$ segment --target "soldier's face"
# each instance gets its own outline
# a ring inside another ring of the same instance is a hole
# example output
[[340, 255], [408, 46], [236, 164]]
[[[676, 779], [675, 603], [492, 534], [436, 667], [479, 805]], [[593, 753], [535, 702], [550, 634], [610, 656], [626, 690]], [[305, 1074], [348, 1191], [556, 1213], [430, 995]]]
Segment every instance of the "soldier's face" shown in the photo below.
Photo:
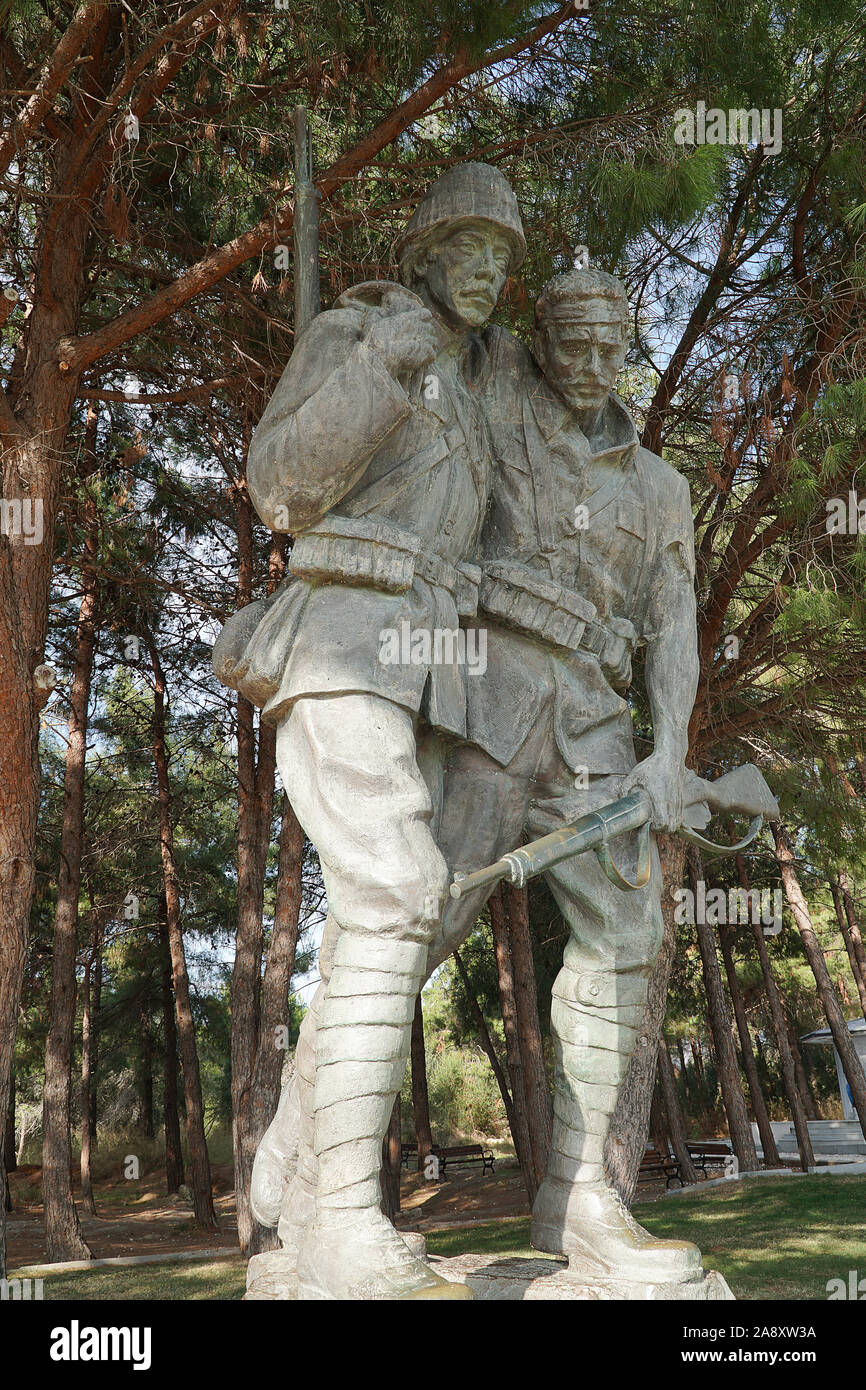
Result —
[[601, 304], [595, 306], [589, 301], [586, 316], [579, 318], [550, 316], [541, 329], [538, 340], [543, 360], [539, 362], [547, 378], [567, 404], [578, 410], [596, 409], [603, 404], [615, 384], [624, 362], [626, 350], [620, 319]]
[[435, 307], [453, 327], [476, 328], [485, 323], [494, 307], [507, 277], [511, 255], [511, 250], [506, 238], [487, 225], [457, 227], [431, 249], [425, 266], [418, 270]]

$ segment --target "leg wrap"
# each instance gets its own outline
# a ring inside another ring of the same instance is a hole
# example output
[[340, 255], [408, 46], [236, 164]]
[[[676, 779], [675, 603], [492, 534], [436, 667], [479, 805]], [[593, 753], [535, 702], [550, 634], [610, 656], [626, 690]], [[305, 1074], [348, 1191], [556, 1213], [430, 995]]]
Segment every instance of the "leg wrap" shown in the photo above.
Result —
[[317, 1033], [316, 1052], [314, 1147], [318, 1163], [318, 1211], [321, 1218], [380, 1205], [379, 1175], [382, 1143], [406, 1064], [416, 997], [426, 969], [427, 944], [345, 932], [338, 942]]
[[647, 972], [608, 974], [580, 972], [565, 964], [554, 985], [551, 1017], [555, 1054], [554, 1121], [548, 1177], [564, 1184], [604, 1181], [604, 1146], [620, 1086], [626, 1074], [637, 1039], [647, 993]]

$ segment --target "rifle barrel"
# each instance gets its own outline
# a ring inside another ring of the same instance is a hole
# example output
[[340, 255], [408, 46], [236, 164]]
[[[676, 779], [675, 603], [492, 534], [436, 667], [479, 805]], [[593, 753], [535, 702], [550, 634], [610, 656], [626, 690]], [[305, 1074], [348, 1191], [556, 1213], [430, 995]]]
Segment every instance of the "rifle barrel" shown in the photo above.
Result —
[[494, 864], [467, 875], [455, 874], [450, 893], [453, 898], [460, 899], [469, 893], [505, 880], [522, 887], [531, 878], [565, 859], [595, 848], [606, 840], [639, 828], [651, 817], [651, 806], [646, 793], [638, 790], [580, 818], [576, 821], [508, 854]]
[[294, 329], [296, 341], [320, 311], [320, 286], [318, 252], [318, 193], [312, 181], [312, 141], [306, 106], [296, 106], [294, 110], [294, 170], [295, 174], [293, 235], [294, 239]]

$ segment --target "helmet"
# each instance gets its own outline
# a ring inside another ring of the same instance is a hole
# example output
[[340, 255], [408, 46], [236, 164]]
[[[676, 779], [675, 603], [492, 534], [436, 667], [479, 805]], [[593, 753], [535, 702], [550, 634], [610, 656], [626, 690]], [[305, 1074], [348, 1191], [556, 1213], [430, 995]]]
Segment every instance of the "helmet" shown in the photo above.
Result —
[[511, 247], [511, 270], [517, 269], [525, 257], [526, 245], [517, 200], [507, 180], [495, 167], [481, 163], [463, 163], [450, 168], [429, 189], [395, 244], [395, 255], [402, 264], [408, 250], [435, 230], [479, 219], [489, 222], [506, 235]]

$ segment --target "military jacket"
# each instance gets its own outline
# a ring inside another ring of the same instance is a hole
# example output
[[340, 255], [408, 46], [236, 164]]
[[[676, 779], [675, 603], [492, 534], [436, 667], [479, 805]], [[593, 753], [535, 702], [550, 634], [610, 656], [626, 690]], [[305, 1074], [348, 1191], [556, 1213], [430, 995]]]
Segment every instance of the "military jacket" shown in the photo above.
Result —
[[384, 282], [355, 286], [315, 319], [300, 339], [255, 432], [247, 461], [250, 495], [263, 522], [272, 529], [295, 534], [288, 576], [272, 598], [246, 607], [226, 624], [214, 650], [214, 667], [221, 680], [263, 707], [263, 718], [276, 723], [300, 696], [353, 692], [378, 693], [426, 716], [433, 725], [459, 735], [465, 734], [465, 690], [456, 647], [445, 642], [433, 662], [417, 647], [412, 661], [383, 660], [383, 633], [458, 631], [459, 617], [475, 613], [480, 572], [472, 563], [488, 498], [492, 448], [477, 389], [488, 367], [484, 342], [474, 334], [461, 354], [448, 347], [424, 370], [396, 378], [364, 339], [372, 317], [422, 302], [402, 287]]
[[491, 365], [484, 392], [496, 464], [490, 507], [481, 542], [481, 610], [489, 618], [486, 676], [467, 679], [468, 736], [504, 765], [515, 755], [554, 688], [554, 729], [559, 748], [568, 765], [598, 773], [626, 772], [635, 762], [630, 711], [623, 693], [630, 681], [630, 655], [637, 645], [653, 641], [671, 615], [693, 605], [694, 551], [692, 510], [687, 482], [672, 466], [639, 445], [633, 421], [618, 397], [610, 396], [602, 423], [602, 447], [594, 452], [568, 408], [547, 383], [523, 345], [499, 328], [486, 331]]

